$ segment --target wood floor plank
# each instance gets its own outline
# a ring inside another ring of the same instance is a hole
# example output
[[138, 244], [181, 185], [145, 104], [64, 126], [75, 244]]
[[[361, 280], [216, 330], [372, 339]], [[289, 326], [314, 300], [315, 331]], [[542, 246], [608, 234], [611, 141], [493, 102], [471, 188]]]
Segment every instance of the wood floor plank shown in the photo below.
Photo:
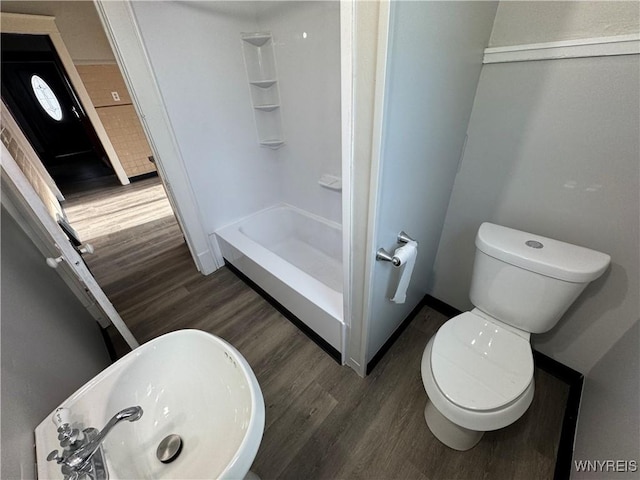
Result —
[[[335, 399], [316, 383], [313, 382], [299, 394], [298, 399], [288, 410], [286, 417], [280, 417], [279, 421], [271, 425], [264, 433], [263, 442], [264, 447], [260, 449], [254, 465], [256, 473], [263, 478], [279, 478], [282, 472], [294, 458], [296, 453], [313, 435], [333, 409], [337, 403]], [[287, 455], [282, 455], [282, 452], [287, 452]]]
[[[137, 339], [143, 343], [167, 332], [183, 328], [197, 328], [217, 335], [234, 345], [248, 361], [256, 375], [264, 397], [266, 413], [264, 437], [252, 468], [264, 479], [415, 479], [419, 480], [466, 479], [552, 479], [568, 389], [564, 383], [542, 371], [536, 370], [536, 391], [532, 405], [522, 418], [505, 429], [486, 433], [481, 442], [469, 452], [457, 452], [446, 447], [431, 435], [423, 417], [427, 398], [420, 375], [421, 355], [428, 340], [448, 318], [425, 306], [367, 378], [360, 378], [350, 369], [336, 363], [266, 301], [225, 267], [206, 277], [198, 273], [157, 178], [122, 187], [113, 187], [69, 196], [67, 209], [72, 225], [97, 246], [96, 254], [85, 258], [96, 278]], [[119, 351], [126, 352], [119, 342]]]

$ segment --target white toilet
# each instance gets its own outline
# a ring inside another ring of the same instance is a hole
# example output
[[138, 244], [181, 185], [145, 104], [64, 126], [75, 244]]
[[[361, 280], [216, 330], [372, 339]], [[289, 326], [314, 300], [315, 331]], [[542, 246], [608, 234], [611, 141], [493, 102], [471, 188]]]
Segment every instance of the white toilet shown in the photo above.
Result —
[[423, 354], [421, 366], [422, 377], [428, 397], [425, 418], [430, 430], [442, 443], [456, 450], [468, 450], [479, 442], [484, 432], [499, 429], [509, 425], [522, 416], [532, 402], [534, 391], [534, 364], [529, 340], [531, 333], [541, 333], [550, 330], [587, 285], [602, 274], [610, 263], [610, 256], [596, 251], [489, 223], [482, 223], [476, 237], [476, 253], [470, 295], [474, 308], [447, 321], [429, 341]]

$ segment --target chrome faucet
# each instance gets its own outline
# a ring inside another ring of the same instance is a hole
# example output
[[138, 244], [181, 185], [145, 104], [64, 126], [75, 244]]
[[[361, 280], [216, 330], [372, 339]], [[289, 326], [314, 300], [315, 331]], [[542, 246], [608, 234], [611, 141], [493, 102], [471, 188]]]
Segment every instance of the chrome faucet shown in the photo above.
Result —
[[76, 450], [63, 461], [64, 464], [75, 470], [81, 470], [86, 467], [88, 462], [95, 452], [102, 444], [106, 437], [113, 427], [123, 420], [127, 420], [131, 422], [139, 420], [143, 414], [143, 409], [139, 406], [135, 406], [124, 409], [114, 415], [103, 429], [99, 432], [97, 436], [83, 446]]
[[[60, 443], [65, 448], [61, 456], [56, 449], [50, 453], [46, 460], [57, 462], [62, 465], [62, 472], [66, 478], [75, 479], [87, 476], [96, 480], [109, 477], [105, 470], [106, 466], [101, 454], [97, 455], [101, 448], [102, 444], [109, 433], [119, 422], [126, 420], [132, 422], [139, 420], [143, 414], [141, 406], [133, 406], [122, 410], [113, 416], [99, 434], [95, 428], [87, 428], [81, 434], [76, 430], [71, 431], [68, 422], [58, 428]], [[104, 471], [106, 476], [100, 475], [98, 471]], [[100, 457], [96, 465], [96, 456]]]

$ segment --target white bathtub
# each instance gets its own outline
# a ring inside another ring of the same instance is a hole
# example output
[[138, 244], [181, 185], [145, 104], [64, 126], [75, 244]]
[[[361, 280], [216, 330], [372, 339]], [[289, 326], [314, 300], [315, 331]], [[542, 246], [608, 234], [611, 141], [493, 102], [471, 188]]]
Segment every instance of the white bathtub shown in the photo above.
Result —
[[343, 277], [342, 262], [342, 231], [340, 225], [286, 204], [281, 204], [262, 211], [215, 232], [222, 253], [225, 259], [254, 282], [321, 337], [338, 352], [342, 352], [343, 308], [342, 281]]

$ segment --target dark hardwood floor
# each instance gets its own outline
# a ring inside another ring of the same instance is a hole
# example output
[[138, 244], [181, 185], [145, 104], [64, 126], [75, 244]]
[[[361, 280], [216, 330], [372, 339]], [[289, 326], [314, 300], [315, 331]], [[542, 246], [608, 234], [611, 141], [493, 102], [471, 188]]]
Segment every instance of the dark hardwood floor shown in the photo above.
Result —
[[430, 434], [423, 417], [426, 396], [420, 376], [420, 358], [427, 341], [447, 318], [425, 306], [367, 378], [359, 378], [350, 368], [340, 366], [249, 287], [225, 267], [204, 278], [196, 270], [157, 178], [129, 185], [70, 196], [66, 208], [71, 221], [84, 241], [94, 243], [96, 254], [85, 257], [96, 278], [136, 338], [142, 343], [169, 331], [185, 328], [203, 329], [229, 341], [245, 356], [257, 376], [265, 399], [266, 421], [263, 440], [252, 469], [264, 480], [277, 478], [288, 479], [552, 479], [569, 386], [544, 371], [536, 370], [536, 392], [532, 406], [522, 418], [505, 429], [486, 433], [479, 445], [467, 452], [458, 452], [445, 447]]

